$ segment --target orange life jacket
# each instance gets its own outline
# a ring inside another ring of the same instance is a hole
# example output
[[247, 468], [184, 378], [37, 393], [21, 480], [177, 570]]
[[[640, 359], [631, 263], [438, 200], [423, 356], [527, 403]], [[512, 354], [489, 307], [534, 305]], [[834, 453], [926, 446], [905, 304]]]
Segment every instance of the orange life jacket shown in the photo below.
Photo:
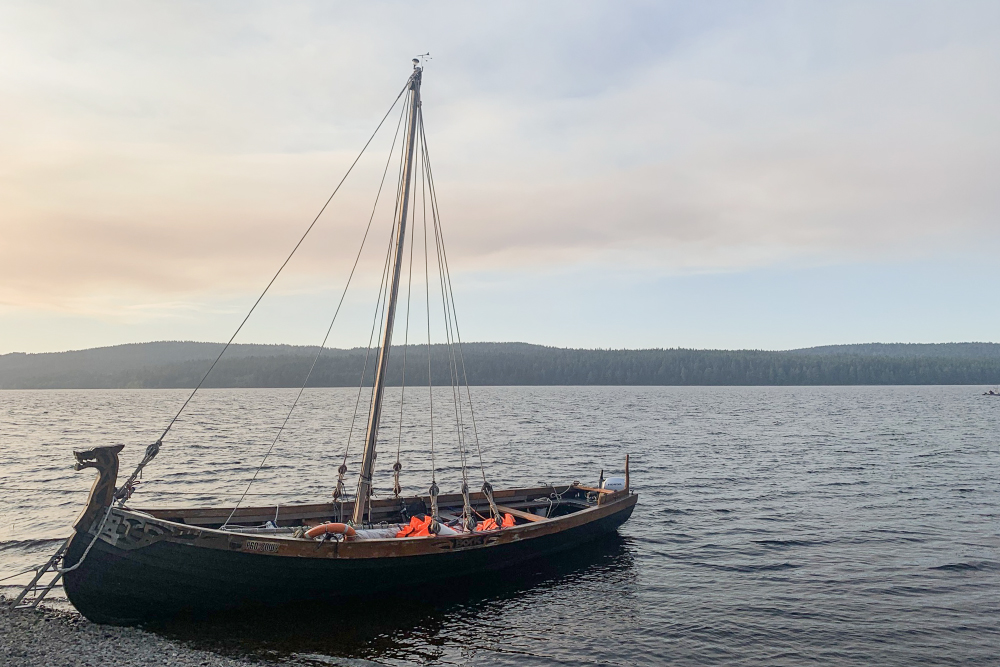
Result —
[[410, 523], [401, 530], [396, 533], [396, 538], [431, 536], [430, 528], [434, 518], [428, 515], [422, 519], [415, 516], [411, 518]]
[[[484, 531], [497, 530], [498, 527], [494, 518], [491, 517], [479, 523], [475, 528], [476, 532]], [[503, 516], [501, 527], [506, 528], [515, 526], [515, 521], [514, 516], [508, 513]]]

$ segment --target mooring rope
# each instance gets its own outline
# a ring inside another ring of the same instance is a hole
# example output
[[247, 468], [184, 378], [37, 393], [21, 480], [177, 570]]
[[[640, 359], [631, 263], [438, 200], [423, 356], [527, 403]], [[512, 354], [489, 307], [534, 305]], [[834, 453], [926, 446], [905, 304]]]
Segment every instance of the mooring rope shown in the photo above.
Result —
[[91, 550], [100, 536], [115, 505], [109, 505], [101, 522], [84, 552], [74, 565], [67, 568], [63, 568], [56, 566], [53, 568], [60, 574], [64, 574], [75, 570], [79, 568], [89, 554]]

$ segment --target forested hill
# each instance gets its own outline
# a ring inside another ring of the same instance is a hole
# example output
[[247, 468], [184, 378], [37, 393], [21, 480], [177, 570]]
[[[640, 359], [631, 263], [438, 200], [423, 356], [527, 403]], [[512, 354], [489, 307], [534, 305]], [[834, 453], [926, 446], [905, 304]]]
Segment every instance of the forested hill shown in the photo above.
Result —
[[974, 359], [1000, 358], [1000, 344], [992, 343], [973, 343], [946, 343], [942, 344], [878, 343], [823, 346], [793, 350], [789, 351], [803, 354], [909, 358], [951, 358]]
[[[927, 345], [881, 344], [829, 346], [787, 351], [659, 349], [635, 350], [595, 350], [555, 348], [521, 343], [470, 343], [461, 347], [469, 382], [475, 385], [840, 385], [863, 384], [1000, 384], [1000, 343], [960, 343]], [[0, 389], [85, 388], [161, 388], [194, 387], [223, 345], [215, 343], [155, 342], [57, 353], [0, 355]], [[317, 348], [281, 345], [232, 345], [205, 384], [211, 387], [299, 387], [312, 362]], [[365, 366], [366, 349], [328, 349], [322, 353], [309, 382], [310, 386], [357, 386]], [[406, 385], [427, 384], [427, 346], [411, 346], [406, 349]], [[445, 346], [431, 346], [433, 384], [450, 384], [449, 354]], [[399, 385], [403, 374], [403, 349], [392, 350], [389, 383]], [[375, 353], [369, 360], [365, 381], [370, 384]]]

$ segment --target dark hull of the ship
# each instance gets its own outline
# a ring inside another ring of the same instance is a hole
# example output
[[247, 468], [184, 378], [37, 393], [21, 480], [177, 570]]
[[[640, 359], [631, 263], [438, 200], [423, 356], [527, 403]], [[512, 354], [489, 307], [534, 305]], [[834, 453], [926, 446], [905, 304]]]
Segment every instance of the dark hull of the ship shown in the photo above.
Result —
[[[451, 552], [398, 557], [345, 559], [295, 558], [200, 548], [165, 540], [140, 549], [125, 551], [98, 539], [79, 569], [65, 575], [65, 591], [70, 601], [87, 618], [98, 623], [131, 624], [193, 613], [200, 614], [248, 606], [268, 606], [366, 595], [386, 591], [420, 590], [413, 586], [430, 582], [466, 579], [477, 574], [507, 569], [530, 560], [548, 557], [615, 531], [632, 513], [635, 501], [622, 503], [622, 509], [601, 518], [554, 533], [485, 547]], [[75, 562], [90, 539], [76, 539], [65, 560]], [[517, 576], [508, 572], [490, 576]]]

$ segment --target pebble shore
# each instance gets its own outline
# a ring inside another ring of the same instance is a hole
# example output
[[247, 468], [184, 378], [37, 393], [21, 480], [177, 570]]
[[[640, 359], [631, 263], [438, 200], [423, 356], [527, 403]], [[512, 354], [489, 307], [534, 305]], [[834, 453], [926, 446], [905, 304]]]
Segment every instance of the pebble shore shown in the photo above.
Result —
[[[139, 628], [97, 625], [74, 613], [49, 609], [27, 610], [12, 610], [5, 599], [0, 598], [0, 665], [7, 667], [101, 667], [108, 665], [123, 667], [155, 665], [209, 667], [238, 667], [267, 665], [267, 661], [246, 661], [188, 647]], [[293, 665], [302, 663], [282, 661], [281, 665]]]

